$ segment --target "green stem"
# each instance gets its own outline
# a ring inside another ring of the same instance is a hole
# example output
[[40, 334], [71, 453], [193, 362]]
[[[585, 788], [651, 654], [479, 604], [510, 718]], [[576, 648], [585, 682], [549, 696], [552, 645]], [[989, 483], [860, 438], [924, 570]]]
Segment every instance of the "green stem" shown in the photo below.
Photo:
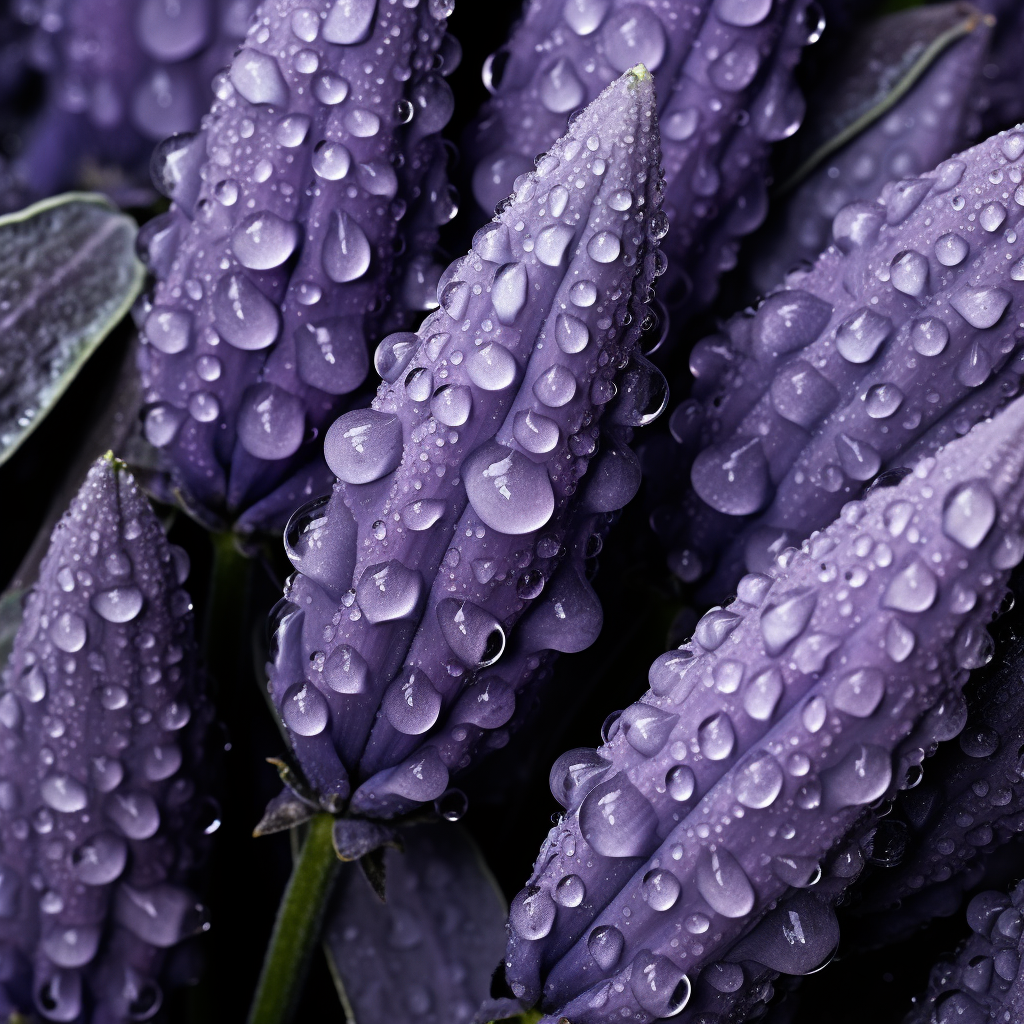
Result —
[[239, 550], [232, 532], [212, 534], [213, 558], [205, 619], [205, 660], [217, 689], [232, 691], [240, 662], [248, 653], [246, 625], [253, 562]]
[[333, 816], [321, 813], [309, 822], [308, 834], [280, 904], [247, 1024], [289, 1024], [302, 992], [312, 952], [319, 939], [322, 921], [340, 863], [332, 845]]

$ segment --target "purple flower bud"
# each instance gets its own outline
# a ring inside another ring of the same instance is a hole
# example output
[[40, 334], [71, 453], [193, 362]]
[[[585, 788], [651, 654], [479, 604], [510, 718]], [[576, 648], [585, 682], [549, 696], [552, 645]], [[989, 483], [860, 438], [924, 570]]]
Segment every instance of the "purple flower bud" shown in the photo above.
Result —
[[382, 903], [355, 864], [343, 867], [325, 924], [324, 939], [326, 951], [360, 1024], [389, 1024], [429, 1013], [438, 1021], [463, 1022], [490, 1020], [493, 1013], [474, 1017], [479, 1009], [492, 1010], [488, 997], [492, 973], [504, 946], [505, 903], [474, 845], [458, 826], [444, 823], [404, 829], [402, 836], [403, 853], [391, 848], [385, 852], [387, 901]]
[[614, 404], [616, 374], [634, 351], [654, 275], [657, 249], [658, 145], [652, 78], [640, 67], [619, 78], [589, 107], [519, 188], [501, 215], [478, 233], [470, 253], [447, 269], [439, 283], [440, 308], [414, 333], [396, 333], [382, 340], [374, 360], [386, 380], [370, 408], [350, 411], [334, 422], [324, 438], [326, 460], [339, 479], [333, 494], [298, 510], [286, 531], [286, 550], [296, 570], [275, 620], [270, 688], [306, 777], [328, 805], [338, 810], [354, 779], [353, 811], [383, 818], [442, 795], [451, 773], [468, 764], [482, 737], [509, 723], [520, 692], [550, 650], [581, 650], [592, 642], [601, 624], [600, 605], [581, 571], [585, 540], [634, 494], [640, 482], [636, 461], [626, 446], [629, 428], [644, 422], [648, 386], [626, 388]]
[[[816, 92], [804, 131], [821, 146], [831, 143], [845, 123], [836, 124], [836, 107], [850, 116], [872, 113], [864, 99], [868, 76], [879, 73], [887, 79], [902, 69], [905, 82], [913, 68], [906, 68], [906, 56], [950, 37], [949, 45], [893, 106], [879, 113], [877, 120], [837, 151], [821, 157], [815, 169], [784, 198], [760, 242], [750, 277], [761, 295], [778, 285], [792, 268], [813, 262], [832, 240], [832, 221], [837, 211], [853, 201], [874, 201], [886, 183], [926, 172], [969, 142], [975, 81], [987, 59], [992, 27], [975, 10], [950, 3], [901, 11], [879, 19], [851, 40], [842, 65]], [[903, 67], [893, 60], [902, 57]]]
[[45, 196], [77, 184], [88, 164], [115, 165], [124, 177], [111, 186], [120, 189], [144, 183], [154, 143], [172, 134], [195, 131], [210, 101], [209, 81], [245, 35], [252, 0], [189, 0], [172, 6], [153, 0], [135, 3], [124, 0], [63, 0], [41, 16], [37, 8], [22, 5], [16, 9], [34, 27], [29, 46], [30, 62], [47, 77], [47, 95], [44, 109], [15, 165], [15, 174], [33, 196]]
[[211, 712], [199, 684], [190, 600], [182, 585], [188, 573], [187, 555], [169, 544], [147, 501], [122, 465], [105, 457], [97, 462], [52, 537], [4, 675], [5, 691], [0, 701], [0, 837], [0, 956], [18, 969], [2, 971], [5, 1004], [56, 1021], [77, 1020], [87, 1006], [90, 1020], [121, 1021], [144, 1018], [161, 1005], [161, 967], [169, 947], [207, 927], [203, 908], [187, 886], [204, 852], [203, 830], [213, 804], [198, 773]]
[[[438, 150], [437, 135], [452, 113], [451, 90], [431, 68], [444, 35], [446, 11], [437, 5], [361, 4], [267, 0], [231, 67], [215, 81], [216, 103], [199, 137], [163, 152], [173, 208], [146, 233], [144, 248], [159, 282], [142, 327], [141, 364], [147, 397], [146, 437], [164, 453], [186, 502], [232, 519], [280, 486], [293, 493], [293, 474], [317, 473], [323, 431], [366, 377], [369, 365], [368, 339], [377, 336], [386, 313], [396, 315], [389, 297], [397, 248], [412, 242], [399, 227], [404, 215], [413, 218], [416, 245], [429, 254], [438, 225], [422, 226], [422, 183]], [[247, 527], [268, 526], [249, 514]]]
[[965, 432], [1016, 393], [1023, 365], [1018, 357], [1021, 292], [1016, 277], [1024, 277], [1024, 235], [1018, 237], [1024, 190], [1018, 190], [1024, 135], [1016, 131], [995, 137], [940, 165], [933, 173], [887, 185], [879, 203], [853, 203], [835, 215], [835, 243], [807, 273], [794, 274], [752, 314], [737, 315], [716, 335], [698, 343], [690, 357], [695, 397], [675, 410], [670, 424], [682, 451], [697, 451], [690, 474], [692, 489], [668, 514], [653, 517], [674, 549], [669, 559], [694, 578], [714, 568], [716, 554], [727, 549], [707, 590], [717, 597], [730, 591], [744, 568], [759, 572], [785, 547], [826, 524], [883, 469], [913, 465], [920, 455]]
[[554, 788], [569, 812], [547, 838], [529, 884], [512, 904], [506, 976], [518, 996], [581, 1024], [612, 1020], [622, 1012], [648, 1022], [676, 1009], [689, 992], [686, 979], [723, 956], [779, 898], [801, 882], [872, 804], [895, 789], [906, 740], [931, 742], [939, 727], [924, 717], [988, 656], [985, 626], [1010, 569], [1024, 557], [1024, 478], [1018, 452], [1024, 430], [1024, 401], [917, 466], [902, 483], [847, 506], [838, 522], [780, 558], [772, 576], [750, 575], [741, 580], [736, 601], [703, 616], [689, 645], [661, 656], [651, 667], [649, 694], [605, 725], [605, 744], [595, 753], [568, 759]]
[[1024, 992], [1020, 979], [1021, 940], [1024, 905], [1024, 884], [1019, 884], [1008, 893], [988, 891], [980, 893], [971, 900], [966, 915], [971, 932], [952, 963], [944, 962], [933, 967], [928, 988], [905, 1019], [905, 1024], [929, 1024], [933, 1021], [985, 1022], [1018, 1020], [1024, 1012]]
[[667, 267], [665, 302], [691, 312], [713, 299], [720, 273], [732, 267], [740, 239], [759, 225], [766, 211], [766, 165], [770, 143], [791, 135], [799, 125], [805, 105], [791, 74], [805, 44], [820, 36], [821, 27], [808, 22], [810, 8], [803, 0], [749, 3], [744, 0], [705, 0], [680, 9], [613, 0], [566, 0], [551, 4], [534, 0], [507, 45], [486, 60], [483, 71], [484, 84], [493, 95], [481, 114], [470, 149], [474, 159], [473, 190], [479, 206], [488, 211], [511, 191], [514, 178], [532, 168], [535, 153], [543, 152], [564, 131], [567, 117], [589, 101], [616, 76], [640, 60], [653, 72], [658, 86], [665, 180], [663, 228], [672, 227], [663, 244]]

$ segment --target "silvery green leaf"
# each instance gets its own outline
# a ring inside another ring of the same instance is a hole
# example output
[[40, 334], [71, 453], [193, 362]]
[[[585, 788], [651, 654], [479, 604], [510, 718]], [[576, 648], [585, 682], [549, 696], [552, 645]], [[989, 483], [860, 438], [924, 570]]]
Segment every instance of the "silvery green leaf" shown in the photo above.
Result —
[[984, 15], [967, 3], [949, 2], [899, 11], [871, 22], [856, 35], [847, 49], [845, 58], [818, 91], [817, 99], [809, 106], [807, 120], [794, 144], [798, 148], [797, 169], [782, 182], [779, 193], [788, 192], [831, 155], [885, 115], [952, 44], [975, 30]]
[[504, 901], [473, 843], [457, 824], [441, 823], [407, 828], [401, 836], [404, 853], [390, 846], [379, 851], [386, 865], [386, 903], [381, 901], [357, 864], [344, 865], [326, 920], [323, 937], [329, 964], [350, 1019], [362, 1024], [412, 1024], [426, 1020], [467, 1024], [474, 1019], [488, 1021], [502, 1012], [488, 997], [493, 971], [501, 960], [506, 912]]
[[145, 271], [135, 255], [136, 224], [100, 196], [70, 193], [34, 205], [0, 219], [0, 464], [7, 460], [49, 412], [105, 336], [118, 324], [141, 289]]

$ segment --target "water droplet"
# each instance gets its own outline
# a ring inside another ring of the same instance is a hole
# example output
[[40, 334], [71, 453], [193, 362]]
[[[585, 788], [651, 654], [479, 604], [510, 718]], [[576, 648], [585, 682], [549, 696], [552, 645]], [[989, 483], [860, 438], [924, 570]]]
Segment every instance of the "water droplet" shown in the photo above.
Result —
[[667, 713], [656, 707], [642, 702], [631, 705], [622, 715], [620, 721], [626, 732], [626, 739], [635, 750], [648, 757], [654, 756], [665, 746], [678, 719], [678, 715]]
[[336, 181], [345, 178], [349, 172], [351, 165], [351, 154], [345, 146], [337, 142], [330, 142], [325, 140], [318, 143], [314, 148], [312, 159], [312, 168], [317, 175], [325, 180]]
[[576, 306], [580, 308], [587, 308], [593, 305], [597, 299], [597, 289], [593, 282], [587, 281], [578, 281], [570, 287], [569, 297], [571, 302]]
[[472, 351], [466, 362], [466, 370], [472, 382], [485, 391], [499, 391], [510, 386], [515, 379], [517, 371], [516, 361], [510, 352], [498, 343], [488, 343]]
[[547, 266], [554, 267], [560, 266], [564, 258], [566, 249], [574, 237], [574, 231], [570, 226], [555, 224], [544, 228], [538, 235], [535, 243], [534, 254], [541, 263]]
[[136, 586], [124, 586], [98, 592], [92, 597], [91, 604], [94, 610], [105, 620], [112, 623], [126, 623], [136, 618], [143, 606], [143, 594]]
[[286, 726], [292, 731], [301, 736], [314, 736], [323, 732], [329, 722], [329, 708], [324, 696], [309, 682], [299, 682], [289, 687], [281, 701], [281, 715]]
[[175, 744], [160, 744], [153, 747], [148, 751], [143, 763], [143, 770], [146, 778], [153, 782], [161, 781], [174, 775], [181, 768], [182, 756], [180, 748]]
[[147, 793], [120, 793], [114, 792], [108, 799], [106, 806], [106, 813], [113, 823], [117, 825], [128, 839], [148, 839], [156, 833], [160, 824], [160, 815], [156, 803]]
[[916, 251], [905, 251], [896, 255], [890, 263], [890, 283], [900, 292], [917, 298], [924, 292], [928, 279], [928, 262], [926, 257]]
[[656, 842], [657, 817], [653, 808], [645, 796], [630, 783], [624, 773], [619, 773], [590, 790], [580, 807], [579, 818], [582, 835], [589, 845], [600, 855], [610, 857], [633, 857], [647, 854], [652, 841]]
[[340, 693], [353, 694], [365, 692], [368, 673], [368, 667], [364, 659], [354, 648], [343, 644], [331, 651], [324, 663], [322, 673], [324, 681], [333, 691]]
[[229, 75], [231, 82], [242, 97], [252, 104], [270, 104], [276, 106], [284, 106], [287, 102], [289, 93], [286, 83], [274, 58], [255, 49], [243, 48], [235, 57], [230, 68]]
[[145, 322], [144, 331], [147, 341], [160, 351], [170, 356], [186, 350], [190, 341], [192, 325], [192, 317], [188, 312], [156, 306], [149, 314]]
[[578, 875], [570, 874], [562, 878], [555, 887], [553, 897], [556, 903], [563, 907], [573, 908], [579, 906], [582, 902], [586, 893], [584, 882]]
[[787, 855], [783, 855], [772, 858], [772, 871], [780, 879], [787, 884], [799, 888], [809, 887], [819, 880], [821, 876], [821, 869], [819, 864], [814, 858]]
[[438, 719], [441, 706], [441, 696], [422, 669], [407, 669], [387, 688], [381, 703], [382, 710], [392, 726], [401, 733], [407, 735], [420, 735], [430, 729]]
[[457, 427], [466, 423], [472, 410], [472, 392], [470, 388], [464, 385], [446, 385], [439, 386], [432, 397], [430, 406], [432, 415], [442, 424], [452, 427]]
[[958, 382], [966, 387], [978, 387], [988, 379], [992, 369], [992, 361], [987, 352], [978, 341], [974, 341], [956, 367], [955, 375]]
[[371, 251], [369, 242], [361, 227], [344, 210], [332, 212], [330, 229], [325, 236], [321, 253], [321, 261], [324, 271], [331, 280], [337, 283], [344, 283], [356, 280], [363, 276], [369, 268], [371, 260]]
[[592, 236], [587, 245], [587, 253], [594, 261], [603, 264], [614, 262], [621, 253], [621, 239], [611, 231], [601, 231]]
[[996, 519], [997, 509], [995, 498], [984, 480], [971, 480], [958, 485], [949, 492], [944, 503], [943, 516], [943, 533], [968, 550], [974, 550], [984, 541]]
[[841, 432], [835, 439], [835, 447], [844, 473], [853, 480], [866, 481], [875, 476], [881, 467], [881, 457], [874, 447], [864, 441], [853, 438]]
[[641, 886], [642, 896], [646, 903], [655, 911], [663, 912], [672, 908], [678, 900], [682, 887], [676, 876], [666, 869], [653, 869], [644, 875]]
[[575, 33], [580, 36], [585, 36], [593, 33], [599, 27], [607, 12], [608, 6], [608, 0], [566, 0], [563, 10], [563, 17]]
[[871, 386], [865, 396], [865, 404], [868, 415], [874, 419], [882, 419], [887, 418], [895, 413], [903, 402], [904, 394], [895, 384], [883, 383]]
[[184, 727], [191, 720], [191, 710], [188, 704], [180, 701], [171, 701], [161, 709], [159, 720], [161, 728], [167, 731], [176, 731]]
[[782, 600], [769, 606], [762, 614], [760, 622], [762, 635], [767, 653], [773, 657], [778, 655], [797, 637], [803, 632], [810, 620], [816, 606], [816, 597], [813, 592], [795, 591], [788, 595]]
[[39, 946], [50, 961], [58, 967], [73, 968], [81, 967], [89, 963], [95, 956], [98, 948], [101, 932], [98, 927], [82, 925], [72, 928], [58, 927], [43, 938]]
[[619, 961], [624, 945], [624, 938], [621, 932], [613, 926], [603, 925], [596, 928], [590, 933], [587, 942], [589, 952], [602, 971], [608, 972]]
[[50, 638], [57, 648], [67, 653], [74, 653], [82, 649], [87, 639], [87, 629], [85, 621], [82, 617], [72, 612], [64, 612], [52, 623], [49, 629]]
[[370, 34], [376, 9], [376, 0], [336, 0], [328, 12], [327, 17], [322, 26], [322, 36], [328, 42], [341, 45], [351, 45], [364, 41]]
[[263, 382], [251, 386], [243, 393], [238, 412], [237, 431], [239, 442], [246, 451], [258, 458], [272, 460], [287, 458], [299, 449], [305, 433], [305, 413], [302, 399], [273, 384]]
[[704, 720], [698, 728], [697, 733], [698, 741], [701, 753], [710, 760], [719, 761], [729, 757], [735, 748], [736, 740], [735, 732], [729, 716], [722, 711]]
[[880, 798], [889, 787], [892, 776], [892, 765], [889, 753], [881, 747], [857, 743], [838, 764], [822, 773], [822, 780], [825, 792], [831, 804], [837, 807], [858, 806], [870, 803]]
[[974, 287], [965, 285], [950, 297], [950, 304], [973, 328], [986, 329], [994, 326], [1003, 314], [1011, 300], [1011, 295], [1002, 288], [987, 286]]
[[568, 113], [581, 105], [586, 97], [585, 88], [575, 73], [571, 63], [564, 57], [557, 60], [540, 78], [539, 93], [542, 103], [546, 109], [556, 114]]
[[127, 846], [123, 838], [102, 831], [88, 840], [74, 850], [71, 856], [71, 862], [76, 878], [85, 884], [93, 886], [106, 885], [120, 877], [126, 865], [127, 857]]
[[840, 354], [848, 361], [855, 364], [862, 364], [871, 360], [892, 331], [892, 323], [889, 318], [866, 308], [855, 313], [840, 325], [836, 333], [836, 347]]
[[476, 450], [466, 461], [463, 476], [468, 498], [475, 512], [485, 524], [501, 533], [515, 535], [529, 533], [544, 527], [554, 511], [554, 495], [546, 468], [532, 462], [522, 454], [496, 443], [490, 443]]
[[749, 27], [759, 24], [767, 17], [772, 5], [772, 0], [716, 0], [713, 9], [717, 17], [725, 23], [739, 27]]
[[852, 671], [840, 678], [832, 694], [832, 705], [838, 710], [857, 718], [867, 718], [877, 709], [885, 694], [884, 676], [878, 669], [866, 668]]
[[324, 456], [330, 468], [339, 479], [351, 484], [365, 484], [379, 479], [394, 470], [401, 462], [403, 450], [402, 423], [396, 416], [371, 409], [361, 409], [344, 414], [335, 421], [327, 432], [324, 443]]
[[897, 619], [893, 619], [889, 624], [886, 631], [885, 642], [886, 653], [895, 663], [901, 663], [907, 659], [913, 651], [916, 644], [915, 633]]
[[965, 260], [969, 252], [969, 246], [965, 239], [955, 233], [948, 233], [938, 238], [934, 245], [934, 253], [939, 263], [947, 267], [957, 266]]
[[535, 454], [545, 454], [553, 450], [558, 443], [560, 435], [558, 424], [553, 420], [531, 410], [518, 412], [514, 417], [513, 432], [515, 439], [525, 450]]
[[213, 299], [214, 323], [218, 333], [232, 346], [248, 351], [265, 349], [276, 340], [280, 329], [280, 318], [276, 306], [266, 298], [252, 282], [239, 273], [222, 277], [216, 286]]
[[747, 685], [743, 696], [744, 709], [751, 718], [760, 721], [768, 721], [773, 714], [781, 698], [784, 688], [781, 672], [776, 668], [768, 668], [754, 676]]
[[697, 888], [701, 895], [716, 912], [728, 918], [743, 918], [753, 909], [755, 898], [749, 879], [740, 864], [728, 851], [721, 849], [713, 852], [705, 848], [698, 857], [695, 874]]
[[349, 91], [349, 83], [343, 78], [329, 71], [318, 76], [313, 83], [313, 91], [315, 98], [328, 107], [340, 104], [347, 98]]
[[781, 792], [784, 780], [782, 768], [772, 756], [765, 752], [760, 752], [740, 770], [734, 791], [737, 801], [747, 808], [760, 809], [770, 806]]
[[436, 612], [442, 634], [455, 655], [470, 669], [486, 668], [498, 661], [505, 649], [506, 638], [502, 626], [490, 613], [468, 601], [447, 598], [439, 601]]
[[820, 696], [813, 696], [805, 704], [801, 713], [801, 720], [805, 728], [812, 734], [819, 732], [825, 723], [827, 716], [827, 710], [824, 699]]
[[525, 266], [520, 263], [511, 263], [502, 267], [496, 272], [491, 287], [491, 298], [498, 320], [504, 324], [511, 324], [525, 304], [528, 286], [528, 278]]
[[691, 468], [691, 481], [699, 497], [717, 511], [730, 515], [746, 515], [758, 511], [767, 502], [770, 491], [770, 480], [768, 466], [759, 439], [739, 436], [732, 441], [713, 445], [700, 452]]
[[642, 62], [650, 72], [655, 72], [663, 60], [666, 48], [665, 32], [660, 20], [651, 9], [631, 2], [619, 8], [604, 22], [601, 33], [607, 60], [617, 72], [624, 73]]
[[533, 387], [533, 393], [542, 403], [550, 408], [560, 408], [568, 403], [576, 395], [577, 383], [571, 371], [567, 368], [560, 364], [555, 364], [537, 378]]
[[695, 675], [688, 671], [694, 663], [694, 652], [685, 648], [664, 653], [653, 662], [649, 671], [648, 680], [652, 690], [657, 696], [671, 696], [674, 703], [679, 703], [687, 697], [695, 683]]
[[101, 691], [101, 704], [107, 710], [117, 710], [126, 706], [129, 700], [129, 696], [128, 692], [124, 687], [117, 684], [108, 684], [103, 687]]
[[86, 788], [74, 778], [64, 774], [50, 775], [40, 783], [40, 795], [43, 801], [50, 807], [55, 810], [66, 813], [73, 813], [84, 809], [88, 803], [88, 797]]
[[113, 919], [149, 945], [161, 949], [173, 946], [186, 936], [205, 930], [208, 925], [205, 908], [196, 904], [194, 897], [185, 890], [168, 884], [160, 884], [141, 890], [123, 883], [118, 886], [114, 899]]
[[422, 576], [418, 572], [408, 568], [396, 559], [367, 567], [356, 589], [356, 596], [360, 609], [371, 624], [398, 620], [411, 616], [418, 607], [423, 588]]
[[686, 765], [676, 765], [666, 773], [666, 788], [672, 799], [678, 802], [684, 802], [692, 797], [696, 782], [692, 769]]
[[528, 886], [517, 895], [510, 906], [509, 922], [516, 934], [527, 940], [535, 941], [548, 936], [555, 919], [556, 907], [550, 896], [537, 886]]
[[771, 384], [770, 391], [773, 407], [783, 418], [800, 426], [809, 427], [816, 423], [828, 412], [835, 408], [838, 397], [838, 393], [831, 383], [808, 363], [802, 360], [797, 360], [780, 369]]
[[760, 67], [760, 55], [756, 47], [748, 43], [740, 41], [735, 43], [724, 53], [711, 63], [707, 70], [708, 79], [718, 88], [726, 92], [737, 93], [744, 89], [752, 82]]

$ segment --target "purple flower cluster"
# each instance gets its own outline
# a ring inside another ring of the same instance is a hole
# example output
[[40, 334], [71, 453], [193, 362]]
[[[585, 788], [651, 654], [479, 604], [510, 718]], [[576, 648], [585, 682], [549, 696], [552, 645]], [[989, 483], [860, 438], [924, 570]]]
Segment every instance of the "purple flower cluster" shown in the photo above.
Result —
[[170, 545], [145, 498], [121, 463], [105, 458], [96, 463], [55, 532], [26, 606], [5, 673], [0, 708], [0, 1002], [3, 1014], [36, 1013], [46, 1020], [111, 1022], [148, 1019], [160, 1010], [164, 986], [175, 982], [174, 947], [208, 927], [205, 911], [188, 885], [200, 868], [215, 808], [201, 773], [211, 712], [200, 683], [189, 595], [182, 587], [190, 569], [185, 551]]

